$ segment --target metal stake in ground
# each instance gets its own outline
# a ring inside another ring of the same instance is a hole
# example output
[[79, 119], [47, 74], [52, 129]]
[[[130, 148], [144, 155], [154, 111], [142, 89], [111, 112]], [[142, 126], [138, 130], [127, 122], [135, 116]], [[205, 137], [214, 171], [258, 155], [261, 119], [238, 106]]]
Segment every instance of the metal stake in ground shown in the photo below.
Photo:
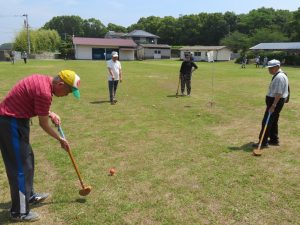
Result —
[[214, 56], [213, 51], [211, 51], [207, 53], [208, 61], [209, 62], [213, 63], [212, 64], [212, 69], [211, 84], [211, 88], [212, 92], [211, 101], [209, 103], [211, 107], [215, 104], [214, 101], [214, 77], [215, 73], [214, 62]]
[[[77, 166], [74, 159], [72, 152], [70, 148], [69, 147], [67, 151], [69, 155], [73, 165], [77, 174], [82, 188], [79, 192], [79, 193], [81, 196], [85, 196], [89, 194], [92, 188], [91, 186], [86, 186], [84, 185], [80, 174]], [[60, 133], [61, 137], [65, 139], [65, 136], [63, 131], [61, 127], [62, 126], [58, 126], [58, 132]]]
[[181, 75], [179, 75], [179, 79], [177, 88], [176, 97], [177, 99], [178, 97], [179, 88], [181, 81]]
[[260, 156], [262, 155], [262, 151], [261, 148], [262, 142], [264, 138], [265, 134], [269, 121], [270, 117], [272, 113], [270, 112], [269, 112], [264, 128], [263, 133], [260, 139], [259, 143], [258, 148], [253, 150], [253, 155], [256, 156]]

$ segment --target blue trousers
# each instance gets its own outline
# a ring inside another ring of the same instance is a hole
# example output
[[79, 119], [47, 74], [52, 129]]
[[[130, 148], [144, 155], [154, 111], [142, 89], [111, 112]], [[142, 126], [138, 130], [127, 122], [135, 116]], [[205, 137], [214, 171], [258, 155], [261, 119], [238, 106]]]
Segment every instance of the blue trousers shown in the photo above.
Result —
[[0, 116], [0, 147], [10, 187], [11, 198], [12, 204], [11, 208], [11, 212], [15, 214], [27, 214], [29, 211], [29, 198], [31, 197], [33, 190], [34, 164], [34, 156], [29, 140], [30, 127], [29, 124], [29, 119], [18, 119], [10, 117]]

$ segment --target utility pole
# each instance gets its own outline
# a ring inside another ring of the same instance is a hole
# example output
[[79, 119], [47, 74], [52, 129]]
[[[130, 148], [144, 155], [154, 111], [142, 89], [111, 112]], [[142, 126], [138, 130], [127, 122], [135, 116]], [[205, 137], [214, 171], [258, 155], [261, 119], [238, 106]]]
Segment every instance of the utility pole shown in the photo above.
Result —
[[31, 51], [30, 46], [30, 40], [29, 27], [28, 18], [28, 14], [23, 14], [22, 16], [26, 17], [25, 18], [24, 24], [25, 28], [27, 31], [27, 43], [28, 53], [29, 55]]

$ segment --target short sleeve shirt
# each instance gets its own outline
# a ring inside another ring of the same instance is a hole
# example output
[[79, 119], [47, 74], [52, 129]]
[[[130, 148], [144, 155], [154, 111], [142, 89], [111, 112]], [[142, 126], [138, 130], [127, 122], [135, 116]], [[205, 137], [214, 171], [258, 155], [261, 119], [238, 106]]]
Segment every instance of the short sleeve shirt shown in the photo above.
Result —
[[282, 95], [282, 98], [286, 98], [288, 95], [288, 85], [289, 85], [287, 76], [283, 73], [282, 69], [281, 71], [280, 69], [278, 73], [271, 82], [269, 86], [269, 90], [268, 91], [267, 96], [271, 97], [275, 97], [276, 94], [278, 94]]
[[23, 79], [18, 82], [11, 90], [5, 98], [0, 104], [0, 115], [13, 117], [18, 118], [30, 118], [36, 116], [48, 116], [52, 100], [52, 78], [48, 76], [38, 74], [34, 74]]
[[185, 74], [191, 74], [191, 73], [193, 66], [196, 70], [198, 68], [196, 64], [194, 62], [190, 61], [183, 61], [181, 65], [180, 72], [180, 73]]
[[[107, 60], [107, 67], [111, 69], [114, 75], [114, 80], [119, 80], [119, 77], [120, 73], [119, 75], [121, 68], [121, 63], [117, 60], [114, 62], [113, 60], [109, 60], [108, 62]], [[108, 76], [108, 80], [110, 80], [111, 82], [112, 78], [110, 74], [109, 73]]]

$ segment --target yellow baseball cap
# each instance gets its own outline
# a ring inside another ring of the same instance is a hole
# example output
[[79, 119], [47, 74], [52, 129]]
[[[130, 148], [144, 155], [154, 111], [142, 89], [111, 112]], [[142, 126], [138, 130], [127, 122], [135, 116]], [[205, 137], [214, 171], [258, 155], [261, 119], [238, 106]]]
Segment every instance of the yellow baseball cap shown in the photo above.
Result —
[[80, 98], [79, 86], [80, 84], [80, 78], [74, 71], [70, 70], [63, 70], [59, 72], [58, 76], [67, 84], [72, 87], [72, 92], [74, 96], [78, 99]]

